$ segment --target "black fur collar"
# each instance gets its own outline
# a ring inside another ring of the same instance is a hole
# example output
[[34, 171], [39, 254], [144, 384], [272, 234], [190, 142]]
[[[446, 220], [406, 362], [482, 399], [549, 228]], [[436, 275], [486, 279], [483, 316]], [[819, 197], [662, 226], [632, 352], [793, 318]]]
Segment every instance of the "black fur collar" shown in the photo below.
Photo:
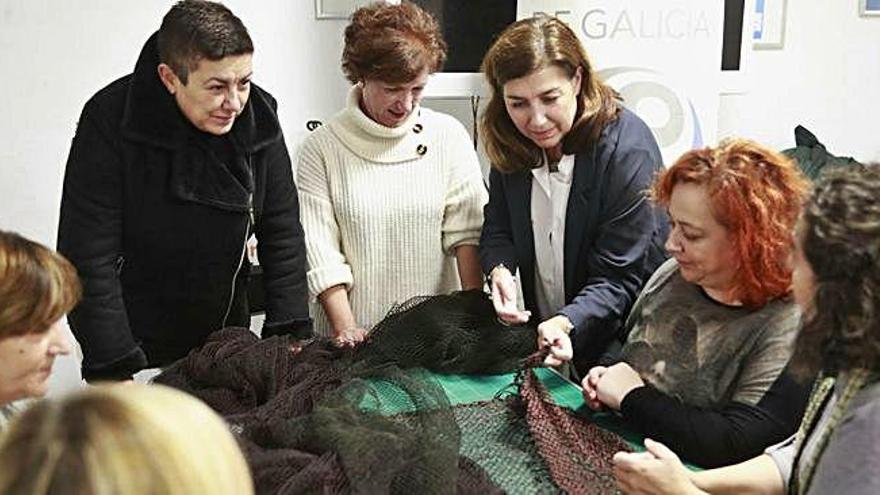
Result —
[[[140, 54], [130, 81], [122, 122], [122, 132], [128, 138], [155, 146], [173, 149], [181, 147], [186, 143], [188, 134], [192, 132], [192, 126], [179, 110], [174, 99], [168, 92], [159, 78], [157, 69], [159, 62], [156, 32], [146, 42]], [[231, 132], [245, 152], [254, 152], [281, 138], [281, 128], [274, 110], [275, 105], [272, 97], [257, 86], [252, 85], [249, 99], [244, 111], [236, 120]]]

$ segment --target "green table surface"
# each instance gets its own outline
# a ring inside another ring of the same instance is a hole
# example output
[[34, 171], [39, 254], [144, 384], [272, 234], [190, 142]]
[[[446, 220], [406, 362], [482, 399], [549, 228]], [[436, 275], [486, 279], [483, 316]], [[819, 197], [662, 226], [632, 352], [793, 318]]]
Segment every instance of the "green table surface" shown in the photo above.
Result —
[[[547, 368], [536, 368], [535, 373], [548, 390], [556, 404], [570, 409], [577, 415], [589, 419], [601, 427], [616, 433], [629, 443], [635, 450], [643, 450], [643, 436], [627, 429], [626, 425], [617, 415], [609, 413], [597, 413], [589, 409], [584, 402], [581, 388], [572, 382], [564, 378], [554, 370]], [[513, 382], [514, 374], [489, 375], [432, 374], [443, 388], [452, 404], [464, 404], [491, 399], [499, 394], [516, 392]]]
[[[506, 391], [515, 392], [513, 383], [514, 375], [512, 374], [489, 375], [433, 374], [443, 388], [452, 404], [464, 404], [493, 398], [498, 394]], [[561, 405], [573, 410], [577, 410], [585, 406], [580, 389], [573, 383], [565, 379], [556, 372], [547, 368], [535, 368], [536, 374], [552, 395], [557, 404]]]
[[[631, 446], [634, 451], [642, 451], [644, 436], [629, 429], [621, 417], [615, 413], [593, 411], [586, 406], [579, 386], [563, 377], [551, 368], [535, 368], [535, 373], [544, 385], [556, 404], [569, 409], [576, 415], [618, 435]], [[516, 393], [513, 373], [492, 375], [439, 374], [416, 368], [409, 371], [416, 380], [435, 380], [444, 390], [451, 405], [467, 404], [491, 399]], [[388, 399], [394, 396], [395, 385], [380, 379], [369, 380], [372, 391], [361, 403], [365, 408], [380, 410], [386, 413], [399, 413], [416, 405]], [[685, 462], [686, 466], [692, 470], [701, 470], [698, 466]]]
[[[579, 386], [563, 377], [554, 370], [547, 368], [536, 368], [535, 372], [550, 394], [555, 403], [571, 410], [574, 414], [603, 428], [619, 435], [636, 451], [644, 450], [643, 442], [644, 436], [629, 429], [624, 420], [617, 413], [593, 411], [586, 406]], [[416, 380], [435, 380], [443, 388], [449, 401], [453, 405], [474, 403], [516, 393], [513, 373], [492, 375], [443, 374], [430, 372], [420, 368], [409, 369], [410, 377]], [[416, 410], [416, 405], [409, 401], [405, 393], [401, 394], [396, 384], [377, 378], [373, 378], [368, 381], [371, 392], [364, 397], [361, 404], [364, 409], [383, 411], [384, 415]], [[685, 463], [690, 469], [700, 469], [696, 466]]]
[[[610, 412], [595, 412], [588, 408], [584, 402], [581, 387], [564, 378], [554, 370], [549, 368], [536, 368], [535, 373], [550, 393], [556, 404], [570, 409], [576, 415], [592, 421], [598, 426], [618, 434], [636, 451], [644, 451], [644, 436], [629, 429], [621, 417]], [[435, 374], [432, 375], [444, 389], [451, 404], [465, 404], [490, 399], [501, 393], [515, 393], [515, 388], [513, 384], [514, 374], [484, 375]], [[699, 466], [686, 462], [686, 466], [692, 470], [701, 470]]]

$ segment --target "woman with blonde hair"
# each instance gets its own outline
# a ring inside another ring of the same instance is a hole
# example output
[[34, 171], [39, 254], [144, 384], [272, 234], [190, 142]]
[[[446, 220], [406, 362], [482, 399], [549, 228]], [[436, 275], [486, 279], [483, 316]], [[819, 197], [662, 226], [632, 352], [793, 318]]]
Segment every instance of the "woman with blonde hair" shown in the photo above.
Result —
[[161, 385], [118, 384], [97, 386], [77, 392], [61, 400], [47, 400], [34, 405], [16, 418], [0, 444], [0, 493], [11, 495], [36, 495], [65, 493], [146, 495], [151, 494], [175, 495], [179, 494], [246, 495], [254, 493], [247, 463], [225, 422], [206, 405], [184, 393]]
[[44, 396], [48, 388], [48, 381], [55, 358], [70, 353], [71, 344], [65, 332], [62, 317], [78, 303], [81, 291], [75, 269], [64, 257], [41, 245], [12, 232], [0, 231], [0, 364], [0, 433], [12, 416], [18, 413], [29, 399]]
[[[573, 30], [554, 17], [540, 16], [515, 22], [502, 33], [486, 54], [481, 67], [493, 93], [481, 121], [481, 135], [492, 166], [489, 197], [480, 243], [481, 265], [490, 278], [493, 302], [500, 321], [519, 325], [532, 318], [538, 322], [538, 345], [556, 349], [547, 364], [559, 364], [558, 353], [572, 357], [577, 368], [584, 372], [613, 340], [643, 284], [666, 257], [662, 246], [668, 224], [660, 211], [653, 208], [645, 193], [662, 164], [660, 151], [650, 129], [641, 119], [621, 105], [614, 90], [600, 81]], [[514, 275], [520, 272], [525, 310], [519, 310]]]
[[467, 130], [453, 117], [419, 106], [430, 75], [442, 68], [447, 48], [436, 20], [413, 3], [389, 4], [379, 2], [357, 9], [346, 29], [341, 68], [352, 85], [345, 108], [307, 138], [298, 156], [297, 179], [309, 268], [307, 275], [316, 333], [350, 345], [363, 340], [366, 331], [381, 320], [393, 306], [414, 296], [444, 294], [459, 288], [470, 289], [482, 287], [477, 248], [486, 193], [476, 153]]

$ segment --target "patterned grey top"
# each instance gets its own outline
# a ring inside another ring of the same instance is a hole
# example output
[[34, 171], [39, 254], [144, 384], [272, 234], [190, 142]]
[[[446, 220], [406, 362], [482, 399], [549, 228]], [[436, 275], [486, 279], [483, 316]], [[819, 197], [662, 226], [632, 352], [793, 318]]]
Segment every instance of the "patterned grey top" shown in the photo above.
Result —
[[726, 305], [714, 301], [698, 286], [682, 279], [677, 261], [670, 259], [654, 273], [637, 300], [627, 321], [628, 338], [623, 350], [623, 360], [630, 364], [642, 377], [660, 391], [696, 407], [713, 407], [733, 401], [753, 406], [757, 404], [786, 365], [791, 355], [800, 319], [800, 309], [788, 298], [775, 300], [756, 310]]

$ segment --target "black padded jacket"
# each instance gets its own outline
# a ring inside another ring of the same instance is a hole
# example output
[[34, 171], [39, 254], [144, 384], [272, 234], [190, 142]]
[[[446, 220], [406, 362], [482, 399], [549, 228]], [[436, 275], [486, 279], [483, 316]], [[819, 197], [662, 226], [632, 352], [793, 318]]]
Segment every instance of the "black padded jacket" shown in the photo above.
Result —
[[145, 44], [133, 73], [108, 85], [88, 101], [81, 115], [66, 166], [57, 247], [76, 266], [84, 287], [84, 298], [69, 316], [70, 325], [83, 350], [83, 374], [86, 379], [129, 376], [140, 368], [166, 365], [203, 343], [208, 334], [225, 326], [248, 326], [249, 318], [246, 291], [250, 266], [244, 253], [245, 241], [252, 232], [258, 238], [258, 253], [263, 268], [266, 311], [265, 335], [291, 333], [304, 336], [310, 333], [305, 272], [305, 249], [290, 161], [276, 113], [276, 101], [258, 86], [252, 86], [249, 100], [228, 135], [233, 151], [223, 160], [205, 144], [210, 138], [189, 123], [157, 76], [158, 57], [155, 33]]

